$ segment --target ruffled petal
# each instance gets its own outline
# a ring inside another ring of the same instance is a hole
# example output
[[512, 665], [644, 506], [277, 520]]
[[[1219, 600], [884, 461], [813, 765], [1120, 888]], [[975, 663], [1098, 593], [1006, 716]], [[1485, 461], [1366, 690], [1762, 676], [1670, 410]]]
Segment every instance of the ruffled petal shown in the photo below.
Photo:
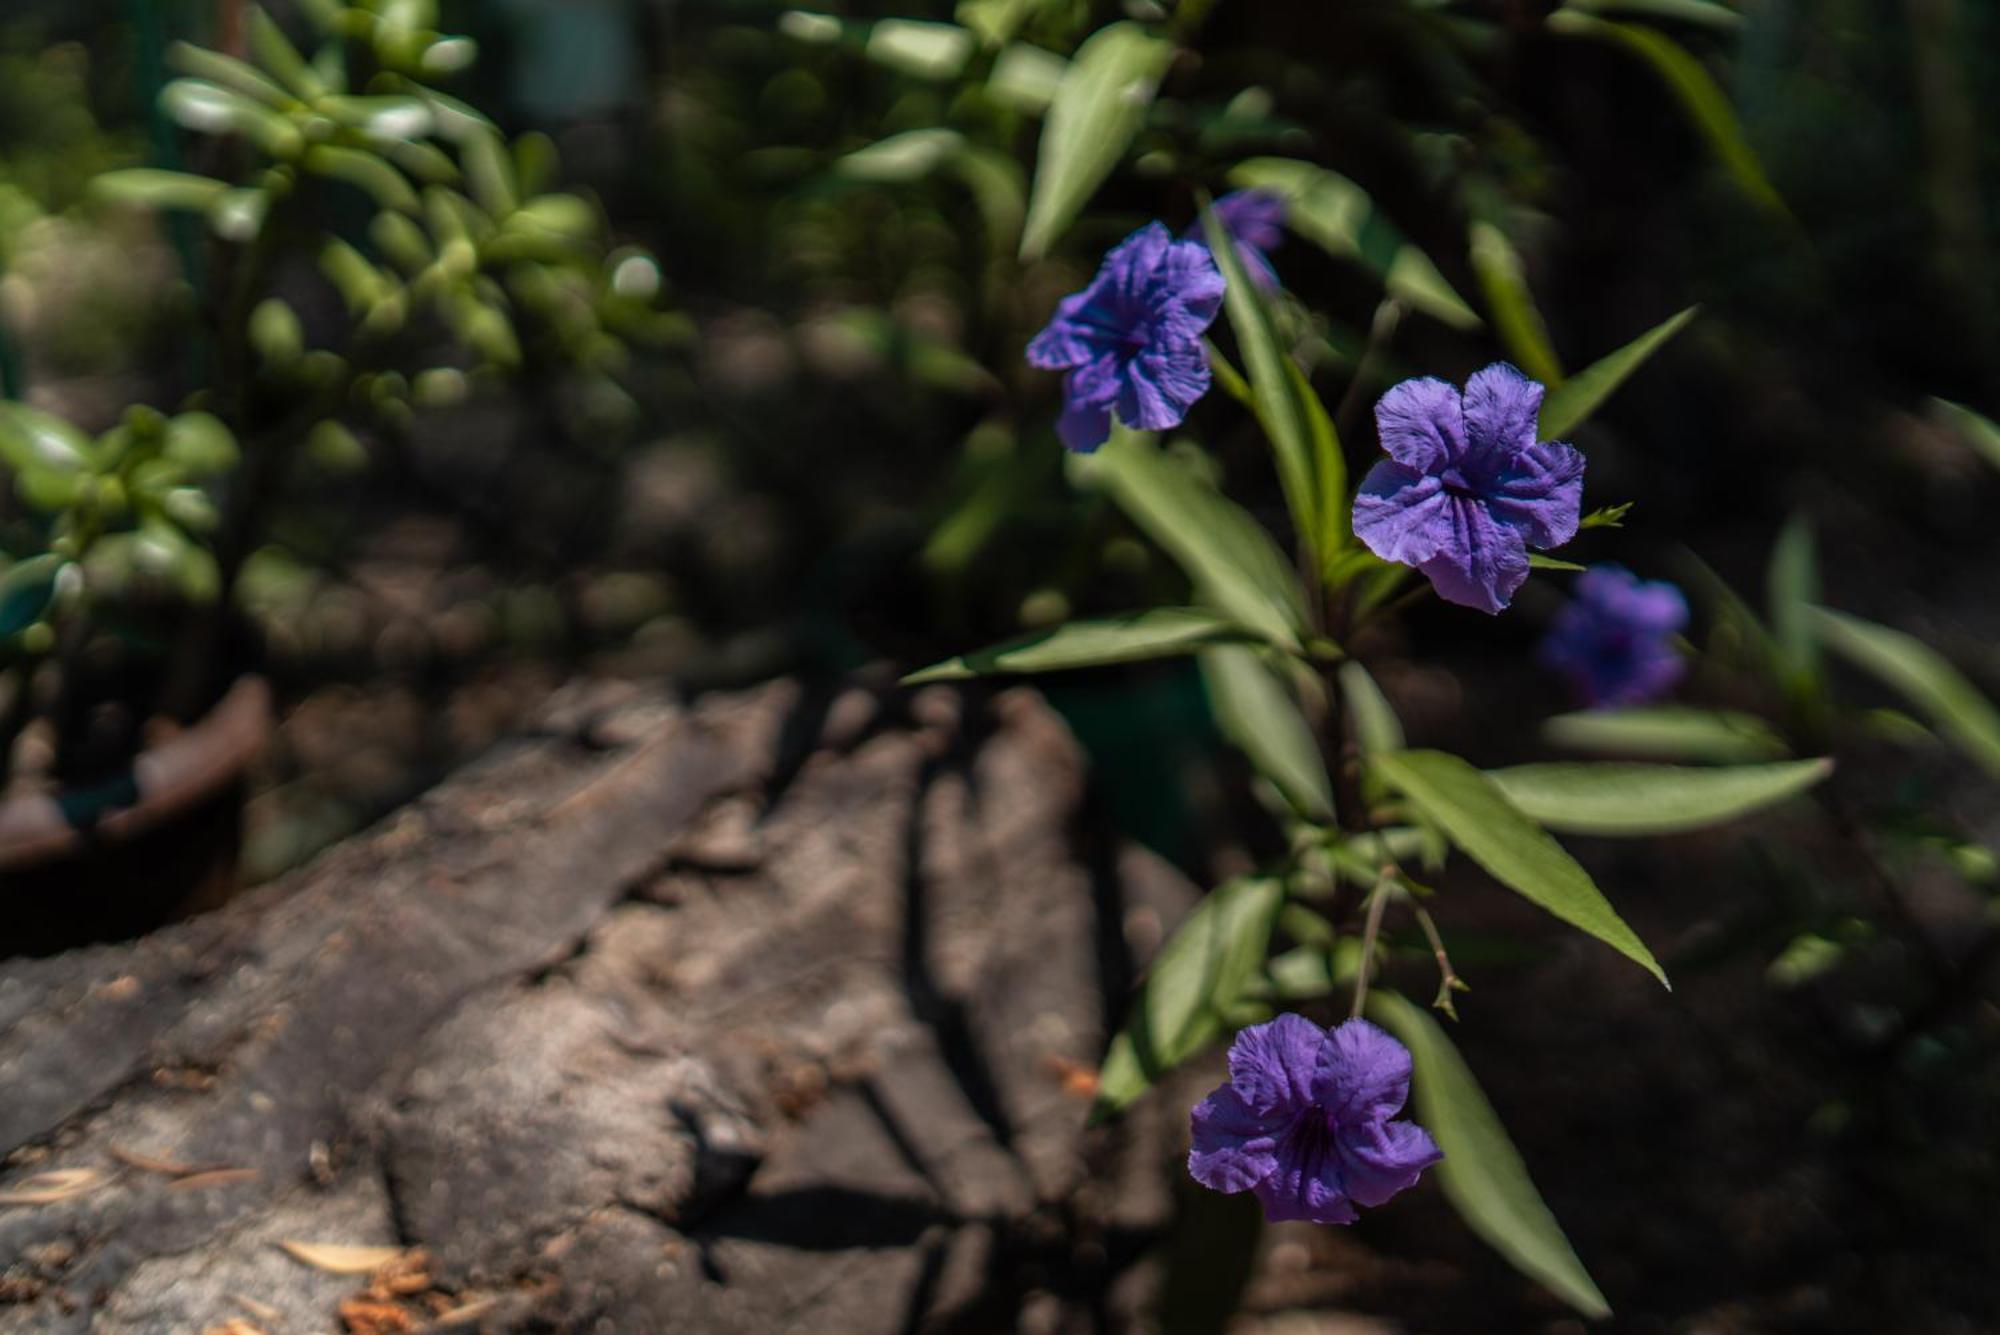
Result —
[[1155, 317], [1154, 340], [1169, 339], [1177, 342], [1198, 340], [1214, 321], [1221, 308], [1227, 284], [1206, 246], [1197, 242], [1172, 241], [1161, 254], [1154, 269], [1147, 275], [1146, 304]]
[[1317, 1056], [1312, 1087], [1314, 1100], [1332, 1112], [1336, 1127], [1343, 1129], [1356, 1125], [1373, 1125], [1398, 1113], [1407, 1099], [1412, 1062], [1408, 1049], [1385, 1031], [1365, 1019], [1347, 1019], [1327, 1034]]
[[1351, 1133], [1343, 1126], [1338, 1149], [1343, 1187], [1352, 1200], [1370, 1208], [1383, 1205], [1395, 1195], [1415, 1185], [1424, 1170], [1444, 1158], [1430, 1134], [1409, 1121], [1389, 1121], [1355, 1128]]
[[1102, 356], [1114, 349], [1125, 321], [1114, 305], [1116, 295], [1102, 270], [1085, 289], [1062, 299], [1049, 323], [1029, 343], [1025, 355], [1029, 364], [1044, 369], [1063, 369], [1078, 366]]
[[1575, 536], [1580, 520], [1585, 461], [1581, 453], [1565, 443], [1539, 443], [1525, 448], [1481, 490], [1490, 510], [1497, 519], [1519, 530], [1529, 545], [1544, 549], [1561, 546]]
[[1216, 200], [1213, 207], [1225, 230], [1240, 244], [1262, 250], [1274, 249], [1283, 240], [1283, 226], [1287, 210], [1286, 197], [1273, 191], [1252, 188], [1229, 193]]
[[1544, 393], [1543, 386], [1507, 363], [1494, 363], [1474, 374], [1466, 384], [1462, 403], [1469, 458], [1474, 464], [1491, 460], [1496, 467], [1537, 442], [1539, 412]]
[[1483, 503], [1469, 497], [1447, 497], [1452, 532], [1434, 557], [1417, 565], [1442, 599], [1494, 615], [1504, 609], [1529, 574], [1529, 562], [1522, 534], [1510, 525], [1496, 521]]
[[1414, 566], [1435, 557], [1451, 539], [1454, 532], [1449, 500], [1441, 479], [1385, 459], [1371, 469], [1357, 495], [1353, 512], [1353, 532], [1369, 549], [1384, 560]]
[[1231, 1085], [1248, 1107], [1268, 1116], [1288, 1117], [1311, 1102], [1314, 1076], [1328, 1031], [1300, 1015], [1285, 1012], [1268, 1022], [1248, 1027], [1239, 1032], [1228, 1051]]
[[1275, 1222], [1298, 1220], [1327, 1224], [1355, 1223], [1357, 1215], [1344, 1188], [1337, 1155], [1328, 1136], [1315, 1138], [1313, 1150], [1301, 1153], [1291, 1139], [1279, 1149], [1274, 1170], [1254, 1187], [1268, 1220]]
[[1064, 406], [1056, 425], [1058, 437], [1067, 449], [1085, 453], [1094, 451], [1108, 439], [1111, 427], [1110, 403], [1066, 394]]
[[1248, 1106], [1232, 1087], [1224, 1085], [1194, 1107], [1191, 1114], [1192, 1145], [1188, 1162], [1189, 1173], [1198, 1183], [1217, 1191], [1229, 1193], [1245, 1191], [1267, 1179], [1278, 1168], [1277, 1137], [1283, 1131], [1285, 1122], [1273, 1123]]
[[1381, 446], [1394, 461], [1419, 472], [1437, 473], [1458, 459], [1465, 450], [1465, 431], [1461, 398], [1456, 387], [1433, 377], [1406, 380], [1388, 390], [1377, 403], [1375, 412]]
[[1206, 356], [1198, 342], [1173, 348], [1149, 349], [1130, 359], [1123, 367], [1117, 401], [1119, 417], [1129, 425], [1142, 430], [1164, 430], [1181, 424], [1190, 408], [1209, 390], [1213, 375]]

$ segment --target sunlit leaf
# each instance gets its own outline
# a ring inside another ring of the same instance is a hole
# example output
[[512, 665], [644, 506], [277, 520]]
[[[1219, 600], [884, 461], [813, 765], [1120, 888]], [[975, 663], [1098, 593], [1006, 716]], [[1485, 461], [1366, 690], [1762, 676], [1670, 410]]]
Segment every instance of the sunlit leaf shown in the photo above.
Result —
[[2000, 469], [2000, 426], [1991, 419], [1963, 405], [1939, 398], [1932, 398], [1930, 402], [1934, 410], [1949, 423], [1966, 442], [1983, 458], [1996, 469]]
[[1471, 225], [1470, 258], [1483, 290], [1498, 338], [1521, 370], [1553, 391], [1562, 384], [1563, 374], [1541, 316], [1526, 282], [1525, 266], [1512, 243], [1497, 226], [1479, 220]]
[[1615, 836], [1639, 836], [1692, 830], [1736, 819], [1793, 797], [1825, 779], [1833, 769], [1831, 760], [1816, 759], [1732, 767], [1688, 767], [1641, 764], [1531, 764], [1490, 771], [1486, 774], [1513, 806], [1545, 828], [1568, 833]]
[[1201, 668], [1218, 726], [1251, 760], [1258, 773], [1270, 781], [1301, 816], [1328, 824], [1333, 820], [1332, 785], [1312, 729], [1291, 693], [1255, 650], [1245, 647], [1204, 648], [1200, 654]]
[[1258, 522], [1180, 460], [1161, 452], [1147, 435], [1132, 432], [1115, 426], [1110, 442], [1078, 467], [1107, 486], [1117, 503], [1184, 569], [1204, 600], [1242, 626], [1290, 649], [1300, 645], [1306, 624], [1303, 597], [1294, 574]]
[[207, 177], [174, 171], [136, 168], [101, 173], [90, 181], [90, 189], [98, 197], [120, 203], [133, 204], [151, 208], [196, 211], [207, 211], [228, 188], [225, 183]]
[[1372, 676], [1359, 662], [1351, 661], [1340, 665], [1337, 676], [1342, 695], [1352, 719], [1354, 735], [1364, 755], [1375, 755], [1402, 751], [1406, 745], [1402, 725], [1392, 706]]
[[247, 138], [273, 157], [288, 158], [298, 153], [304, 142], [298, 130], [288, 118], [243, 95], [204, 80], [185, 78], [172, 81], [161, 91], [160, 104], [168, 116], [183, 127], [200, 133], [216, 135], [234, 134]]
[[1142, 122], [1175, 50], [1132, 21], [1119, 21], [1104, 27], [1084, 42], [1065, 71], [1044, 123], [1020, 251], [1024, 259], [1038, 258], [1064, 230], [1122, 156]]
[[1783, 740], [1761, 719], [1744, 713], [1666, 705], [1573, 713], [1549, 719], [1543, 733], [1552, 744], [1569, 749], [1624, 756], [1725, 763], [1779, 759], [1790, 754]]
[[1440, 1025], [1424, 1009], [1394, 993], [1378, 989], [1369, 994], [1368, 1014], [1409, 1048], [1413, 1064], [1412, 1088], [1415, 1120], [1431, 1133], [1446, 1157], [1432, 1170], [1445, 1194], [1469, 1226], [1522, 1273], [1539, 1282], [1587, 1317], [1606, 1318], [1611, 1310], [1534, 1185], [1519, 1154], [1469, 1068]]
[[1901, 694], [1966, 755], [1995, 777], [2000, 779], [2000, 710], [1938, 653], [1911, 635], [1822, 607], [1811, 609], [1810, 624], [1823, 645]]
[[334, 145], [321, 144], [308, 148], [301, 159], [301, 166], [314, 174], [343, 181], [364, 191], [385, 207], [414, 214], [419, 208], [419, 199], [414, 189], [400, 171], [381, 158], [369, 153]]
[[871, 60], [915, 77], [939, 80], [954, 78], [962, 71], [977, 45], [973, 32], [959, 25], [898, 18], [884, 18], [873, 25], [865, 44], [866, 54]]
[[838, 159], [833, 168], [837, 174], [851, 179], [889, 183], [903, 183], [923, 178], [933, 172], [965, 142], [964, 136], [957, 131], [941, 127], [925, 127], [893, 135]]
[[1247, 639], [1244, 632], [1213, 612], [1192, 608], [1161, 608], [1114, 618], [1070, 622], [926, 668], [903, 678], [906, 685], [987, 675], [1040, 673], [1094, 667], [1191, 653], [1202, 647]]
[[1284, 898], [1281, 883], [1267, 877], [1228, 882], [1203, 899], [1165, 944], [1142, 984], [1126, 1026], [1113, 1040], [1101, 1068], [1092, 1120], [1100, 1121], [1118, 1113], [1163, 1076], [1220, 1037], [1227, 1027], [1225, 1016], [1258, 975]]
[[1646, 946], [1607, 902], [1586, 871], [1556, 841], [1509, 802], [1495, 783], [1460, 757], [1436, 751], [1416, 750], [1370, 757], [1369, 765], [1457, 846], [1497, 880], [1558, 917], [1622, 952], [1666, 984], [1665, 974]]
[[1586, 420], [1641, 365], [1694, 318], [1699, 309], [1691, 306], [1561, 383], [1546, 395], [1539, 418], [1539, 439], [1562, 440]]

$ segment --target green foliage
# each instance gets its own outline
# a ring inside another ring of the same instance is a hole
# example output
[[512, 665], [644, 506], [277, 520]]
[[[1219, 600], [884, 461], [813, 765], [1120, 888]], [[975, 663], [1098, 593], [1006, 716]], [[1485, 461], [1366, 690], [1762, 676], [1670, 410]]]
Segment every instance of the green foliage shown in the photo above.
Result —
[[1808, 622], [1822, 645], [1902, 695], [1968, 757], [1996, 778], [2000, 778], [2000, 711], [1942, 656], [1909, 634], [1821, 607], [1809, 609]]
[[1795, 796], [1825, 779], [1832, 771], [1832, 761], [1818, 759], [1757, 765], [1711, 768], [1632, 764], [1530, 764], [1486, 772], [1488, 778], [1520, 813], [1549, 829], [1567, 833], [1618, 836], [1646, 836], [1694, 830], [1740, 818]]
[[1549, 720], [1543, 731], [1552, 744], [1574, 750], [1670, 760], [1724, 763], [1781, 759], [1790, 753], [1785, 741], [1766, 723], [1752, 714], [1672, 705], [1662, 705], [1566, 714]]
[[1080, 47], [1058, 86], [1044, 124], [1020, 251], [1023, 258], [1039, 258], [1065, 229], [1123, 155], [1142, 122], [1174, 51], [1171, 45], [1152, 36], [1136, 23], [1118, 22], [1101, 29]]
[[1101, 1066], [1092, 1120], [1100, 1121], [1118, 1113], [1163, 1076], [1234, 1027], [1234, 1017], [1260, 971], [1284, 898], [1282, 884], [1271, 878], [1250, 878], [1230, 882], [1207, 895], [1167, 941], [1143, 982], [1126, 1026], [1114, 1039]]
[[1394, 993], [1377, 990], [1370, 995], [1368, 1015], [1408, 1046], [1414, 1067], [1412, 1085], [1417, 1119], [1433, 1135], [1445, 1157], [1434, 1171], [1448, 1198], [1470, 1227], [1520, 1271], [1543, 1284], [1582, 1314], [1593, 1319], [1610, 1316], [1610, 1309], [1536, 1189], [1519, 1154], [1469, 1068], [1439, 1024], [1417, 1006]]
[[1301, 817], [1326, 825], [1334, 820], [1332, 788], [1313, 730], [1283, 682], [1254, 650], [1240, 646], [1203, 649], [1199, 658], [1217, 723], [1225, 735], [1249, 756], [1259, 773], [1271, 782]]
[[1699, 309], [1691, 307], [1677, 314], [1616, 351], [1592, 364], [1547, 393], [1539, 418], [1539, 438], [1546, 440], [1563, 440], [1589, 417], [1630, 375], [1695, 317]]
[[1216, 614], [1197, 608], [1159, 608], [1112, 619], [1072, 622], [926, 668], [903, 678], [905, 684], [964, 679], [983, 675], [1040, 673], [1102, 666], [1192, 653], [1210, 646], [1247, 638], [1244, 632]]
[[1441, 752], [1419, 750], [1372, 756], [1369, 764], [1389, 786], [1404, 795], [1424, 818], [1436, 824], [1448, 839], [1497, 880], [1548, 911], [1620, 951], [1666, 984], [1666, 976], [1647, 948], [1609, 905], [1586, 871], [1543, 830], [1508, 801], [1498, 784], [1461, 759]]

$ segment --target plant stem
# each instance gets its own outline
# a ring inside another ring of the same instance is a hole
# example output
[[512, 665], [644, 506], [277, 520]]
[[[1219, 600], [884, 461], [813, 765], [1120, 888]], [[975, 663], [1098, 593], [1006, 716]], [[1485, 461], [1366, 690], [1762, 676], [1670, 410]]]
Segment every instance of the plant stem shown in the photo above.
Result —
[[1365, 1005], [1373, 964], [1373, 958], [1392, 881], [1392, 874], [1385, 868], [1370, 894], [1368, 911], [1362, 938], [1354, 993], [1350, 1010], [1350, 1018], [1359, 1018]]
[[1403, 311], [1401, 301], [1393, 296], [1385, 299], [1376, 307], [1361, 358], [1335, 413], [1335, 434], [1342, 441], [1350, 440], [1355, 424], [1354, 419], [1365, 397], [1367, 388], [1377, 375], [1400, 321]]
[[1433, 1008], [1440, 1010], [1453, 1019], [1457, 1019], [1452, 993], [1466, 986], [1456, 974], [1431, 915], [1421, 905], [1412, 901], [1412, 909], [1424, 932], [1431, 947], [1440, 972], [1440, 984], [1438, 993], [1432, 1004]]

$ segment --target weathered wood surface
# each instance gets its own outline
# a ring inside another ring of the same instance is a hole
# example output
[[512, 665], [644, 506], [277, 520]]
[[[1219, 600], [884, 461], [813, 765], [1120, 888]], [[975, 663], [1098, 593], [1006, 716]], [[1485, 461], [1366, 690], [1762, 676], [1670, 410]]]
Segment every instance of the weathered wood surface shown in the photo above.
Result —
[[[475, 1329], [900, 1332], [934, 1329], [1082, 1328], [1170, 1209], [1163, 1167], [1176, 1139], [1164, 1104], [1106, 1139], [1085, 1134], [1077, 1072], [1094, 1060], [1133, 965], [1193, 893], [1160, 863], [1093, 835], [1074, 743], [1033, 695], [888, 697], [860, 689], [813, 699], [786, 685], [686, 708], [629, 691], [586, 687], [552, 705], [543, 732], [492, 757], [370, 833], [222, 912], [128, 944], [0, 967], [0, 1331], [124, 1332]], [[280, 1249], [283, 1241], [423, 1249], [398, 1280], [324, 1273]]]

